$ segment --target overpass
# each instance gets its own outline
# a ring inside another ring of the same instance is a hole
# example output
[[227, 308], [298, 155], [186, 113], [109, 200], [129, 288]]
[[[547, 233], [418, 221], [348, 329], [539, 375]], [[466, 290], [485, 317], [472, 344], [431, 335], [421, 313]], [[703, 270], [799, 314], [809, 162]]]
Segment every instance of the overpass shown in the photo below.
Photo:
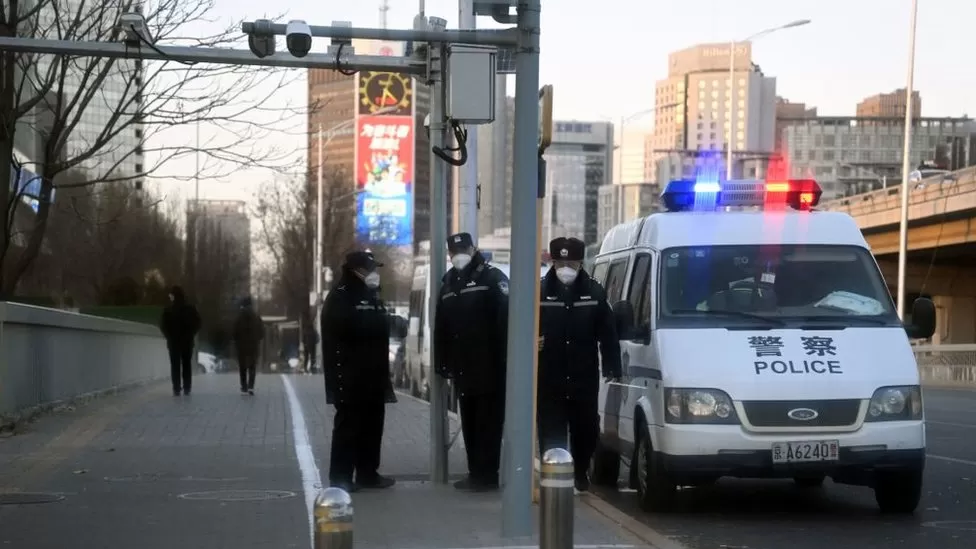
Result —
[[[947, 174], [932, 177], [912, 185], [909, 197], [909, 224], [906, 278], [906, 293], [910, 298], [921, 294], [930, 295], [938, 306], [937, 331], [932, 341], [937, 344], [976, 344], [976, 166]], [[897, 186], [825, 202], [821, 205], [823, 209], [846, 212], [855, 218], [877, 259], [892, 292], [897, 290], [897, 266], [901, 196], [901, 186]]]

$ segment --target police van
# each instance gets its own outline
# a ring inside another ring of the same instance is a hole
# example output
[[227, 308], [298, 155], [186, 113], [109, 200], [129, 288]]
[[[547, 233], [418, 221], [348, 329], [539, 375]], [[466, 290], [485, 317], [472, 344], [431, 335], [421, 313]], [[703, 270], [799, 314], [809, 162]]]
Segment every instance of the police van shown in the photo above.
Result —
[[[429, 274], [429, 264], [423, 261], [416, 262], [409, 303], [409, 319], [407, 336], [404, 343], [406, 350], [405, 354], [406, 360], [405, 368], [399, 373], [394, 373], [394, 381], [401, 387], [407, 390], [414, 396], [429, 401], [429, 388], [432, 338], [429, 319], [430, 295], [437, 292], [441, 282], [432, 285]], [[510, 275], [508, 264], [493, 262], [496, 254], [506, 261], [508, 257], [507, 251], [501, 254], [488, 250], [479, 250], [490, 265], [502, 271], [506, 276]], [[540, 274], [544, 276], [547, 269], [544, 265]], [[445, 269], [449, 271], [451, 267], [449, 263]]]
[[926, 446], [919, 373], [908, 338], [930, 338], [935, 328], [935, 304], [924, 298], [914, 301], [910, 324], [901, 322], [875, 259], [853, 218], [843, 213], [814, 210], [822, 193], [815, 180], [782, 181], [672, 181], [661, 195], [666, 211], [614, 227], [605, 237], [591, 273], [607, 290], [621, 342], [623, 380], [602, 385], [600, 392], [600, 443], [592, 464], [593, 482], [616, 486], [622, 461], [630, 466], [630, 482], [646, 511], [670, 510], [678, 487], [707, 485], [724, 476], [747, 478], [792, 478], [799, 486], [817, 487], [829, 476], [836, 482], [873, 488], [878, 506], [885, 512], [914, 512], [920, 498]]

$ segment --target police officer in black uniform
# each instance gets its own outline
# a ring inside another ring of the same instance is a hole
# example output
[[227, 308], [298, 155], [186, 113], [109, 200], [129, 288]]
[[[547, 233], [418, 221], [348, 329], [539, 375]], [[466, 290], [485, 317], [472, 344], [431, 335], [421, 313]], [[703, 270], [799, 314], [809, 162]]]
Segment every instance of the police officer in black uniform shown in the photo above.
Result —
[[620, 347], [612, 311], [603, 287], [581, 269], [586, 245], [579, 239], [559, 237], [550, 242], [551, 267], [542, 281], [538, 372], [537, 427], [542, 454], [550, 448], [566, 447], [567, 429], [570, 435], [569, 449], [574, 459], [576, 489], [581, 492], [589, 489], [588, 467], [599, 437], [598, 396], [602, 361], [602, 374], [607, 380], [621, 377]]
[[482, 254], [476, 250], [470, 233], [459, 233], [448, 237], [448, 250], [453, 267], [443, 277], [436, 308], [434, 334], [435, 364], [441, 376], [452, 379], [459, 394], [459, 404], [469, 472], [468, 477], [455, 483], [457, 489], [481, 491], [494, 490], [499, 486], [499, 472], [504, 419], [509, 279], [500, 270], [489, 265]]
[[379, 274], [375, 271], [380, 265], [369, 252], [358, 251], [347, 254], [336, 288], [327, 295], [321, 316], [322, 350], [327, 403], [335, 406], [329, 477], [330, 484], [351, 492], [361, 488], [387, 488], [394, 485], [394, 479], [379, 474], [386, 402], [395, 402], [389, 371], [389, 340], [391, 329], [391, 317], [379, 295]]

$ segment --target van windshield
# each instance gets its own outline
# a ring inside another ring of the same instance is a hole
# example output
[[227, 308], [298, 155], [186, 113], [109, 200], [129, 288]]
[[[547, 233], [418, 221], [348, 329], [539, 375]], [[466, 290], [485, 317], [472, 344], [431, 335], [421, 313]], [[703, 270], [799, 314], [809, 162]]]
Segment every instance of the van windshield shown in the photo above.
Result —
[[669, 248], [663, 252], [660, 314], [663, 324], [703, 324], [710, 327], [724, 325], [766, 323], [779, 327], [825, 321], [847, 325], [900, 325], [887, 289], [873, 259], [867, 250], [853, 246], [823, 245], [735, 245]]

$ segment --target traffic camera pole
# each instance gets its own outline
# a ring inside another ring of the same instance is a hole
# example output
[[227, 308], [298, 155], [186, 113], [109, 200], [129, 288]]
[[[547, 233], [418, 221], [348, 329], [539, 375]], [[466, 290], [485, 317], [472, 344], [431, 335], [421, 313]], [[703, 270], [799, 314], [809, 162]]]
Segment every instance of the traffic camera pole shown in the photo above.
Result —
[[532, 534], [532, 478], [534, 471], [533, 439], [535, 382], [532, 363], [538, 351], [535, 336], [538, 310], [535, 306], [535, 291], [539, 283], [539, 245], [537, 232], [538, 154], [540, 0], [521, 0], [518, 4], [515, 118], [510, 298], [505, 423], [506, 480], [503, 495], [503, 536], [508, 537], [522, 537]]
[[[458, 217], [457, 226], [460, 232], [466, 232], [472, 235], [473, 242], [478, 243], [478, 156], [477, 147], [478, 141], [477, 126], [470, 127], [465, 146], [467, 153], [467, 162], [458, 168], [457, 198], [458, 202]], [[459, 8], [459, 30], [473, 30], [477, 27], [474, 12], [473, 0], [458, 0]]]

